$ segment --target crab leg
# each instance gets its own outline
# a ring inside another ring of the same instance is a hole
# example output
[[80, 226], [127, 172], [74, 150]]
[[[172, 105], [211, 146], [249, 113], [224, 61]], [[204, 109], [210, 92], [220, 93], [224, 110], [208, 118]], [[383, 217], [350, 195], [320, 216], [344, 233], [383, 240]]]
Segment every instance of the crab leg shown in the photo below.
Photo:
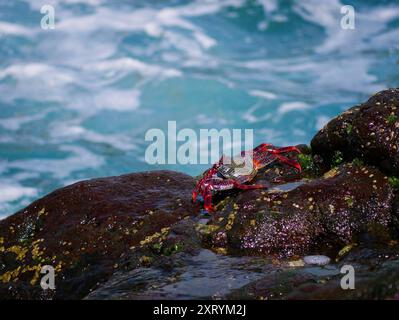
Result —
[[296, 168], [300, 173], [302, 170], [302, 169], [299, 163], [299, 162], [296, 161], [288, 158], [279, 154], [274, 154], [280, 161], [290, 166]]
[[297, 147], [291, 146], [287, 146], [289, 147], [285, 147], [274, 149], [269, 150], [269, 152], [276, 154], [277, 153], [286, 153], [294, 151], [298, 153], [301, 153], [299, 149]]
[[[214, 208], [212, 204], [212, 186], [208, 185], [202, 193], [204, 201], [204, 209], [209, 212], [213, 212]], [[268, 188], [268, 186], [262, 185], [249, 185], [241, 184], [235, 180], [229, 179], [225, 181], [232, 184], [233, 184], [235, 188], [243, 190], [260, 189]]]
[[289, 147], [285, 147], [273, 149], [268, 149], [267, 151], [274, 155], [282, 162], [297, 169], [297, 170], [301, 172], [302, 170], [301, 166], [300, 165], [297, 161], [293, 160], [281, 155], [281, 153], [295, 152], [300, 153], [302, 152], [296, 147], [292, 146], [287, 146]]
[[217, 168], [218, 168], [222, 160], [222, 157], [217, 164], [214, 164], [212, 168], [208, 170], [208, 172], [198, 181], [194, 190], [192, 193], [192, 199], [193, 203], [195, 203], [199, 194], [201, 193], [201, 186], [204, 182], [205, 180], [210, 178], [211, 176], [217, 172]]
[[233, 182], [235, 188], [243, 190], [260, 189], [264, 189], [269, 187], [265, 185], [251, 185], [241, 184], [236, 181], [232, 181], [232, 184]]
[[210, 212], [214, 211], [212, 203], [212, 187], [208, 185], [209, 186], [206, 186], [204, 191], [203, 193], [204, 205], [204, 209]]
[[255, 151], [267, 149], [270, 147], [272, 147], [272, 145], [271, 144], [263, 143], [259, 145], [255, 148], [252, 150]]
[[255, 148], [253, 151], [259, 151], [259, 150], [263, 151], [267, 151], [274, 154], [279, 153], [286, 153], [294, 151], [294, 152], [301, 153], [301, 152], [297, 147], [293, 146], [284, 147], [280, 148], [276, 148], [270, 144], [263, 143]]

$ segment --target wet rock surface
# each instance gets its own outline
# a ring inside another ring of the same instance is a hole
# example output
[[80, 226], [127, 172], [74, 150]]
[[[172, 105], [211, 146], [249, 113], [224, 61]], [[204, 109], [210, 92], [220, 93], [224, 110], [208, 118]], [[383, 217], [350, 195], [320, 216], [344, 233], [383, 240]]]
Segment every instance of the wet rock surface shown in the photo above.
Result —
[[282, 257], [286, 257], [320, 251], [334, 254], [341, 246], [359, 239], [364, 235], [378, 239], [385, 240], [392, 226], [391, 210], [394, 194], [388, 182], [388, 177], [384, 175], [376, 168], [349, 164], [345, 164], [331, 170], [322, 177], [311, 181], [287, 192], [271, 192], [256, 190], [245, 192], [230, 200], [221, 211], [215, 214], [209, 224], [212, 228], [212, 232], [208, 235], [207, 242], [211, 248], [224, 248], [229, 253], [250, 255], [255, 254], [268, 255], [272, 254]]
[[[0, 222], [0, 298], [7, 299], [207, 299], [399, 299], [399, 232], [399, 188], [397, 146], [399, 125], [396, 119], [399, 100], [399, 89], [391, 89], [376, 94], [365, 103], [354, 107], [331, 121], [312, 141], [311, 148], [305, 145], [298, 146], [303, 153], [287, 155], [297, 158], [304, 170], [301, 174], [281, 163], [262, 169], [251, 183], [267, 184], [270, 188], [246, 191], [233, 190], [214, 196], [216, 212], [211, 215], [201, 214], [201, 204], [191, 204], [191, 192], [195, 184], [195, 178], [173, 171], [155, 171], [84, 181], [57, 190]], [[43, 290], [40, 285], [40, 270], [46, 264], [56, 268], [55, 290]], [[352, 266], [356, 273], [356, 290], [343, 290], [341, 286], [342, 268], [345, 264]]]
[[[322, 267], [318, 266], [294, 266], [290, 268], [279, 268], [278, 272], [265, 275], [261, 278], [231, 292], [226, 298], [231, 299], [353, 299], [399, 299], [399, 275], [397, 271], [399, 266], [399, 249], [396, 243], [390, 245], [365, 248], [360, 246], [354, 248], [341, 259], [337, 259], [330, 264]], [[347, 266], [353, 267], [354, 275], [354, 290], [346, 287], [350, 283], [344, 280], [343, 287], [341, 283], [343, 277], [348, 274]]]
[[57, 274], [57, 289], [51, 293], [56, 298], [81, 298], [99, 283], [107, 279], [118, 267], [118, 261], [148, 237], [156, 237], [165, 232], [170, 225], [186, 216], [194, 215], [197, 209], [190, 203], [190, 191], [194, 184], [194, 178], [180, 173], [168, 171], [160, 171], [123, 175], [123, 176], [83, 181], [67, 187], [59, 189], [32, 204], [25, 209], [0, 222], [0, 296], [6, 298], [40, 298], [44, 292], [39, 284], [41, 266], [46, 265], [54, 266]]

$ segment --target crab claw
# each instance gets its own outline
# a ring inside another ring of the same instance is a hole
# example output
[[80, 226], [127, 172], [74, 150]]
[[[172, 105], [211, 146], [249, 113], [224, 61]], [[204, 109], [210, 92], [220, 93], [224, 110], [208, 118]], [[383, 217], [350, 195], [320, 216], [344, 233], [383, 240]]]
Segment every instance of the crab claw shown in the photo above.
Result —
[[282, 162], [290, 166], [295, 168], [300, 172], [302, 172], [302, 169], [298, 161], [294, 160], [281, 155], [283, 153], [287, 153], [292, 152], [301, 153], [301, 152], [297, 147], [293, 146], [287, 146], [289, 147], [285, 147], [267, 150], [273, 154]]
[[286, 164], [297, 169], [300, 172], [302, 172], [302, 170], [301, 166], [299, 162], [295, 160], [287, 158], [287, 157], [279, 155], [280, 154], [275, 154], [275, 155], [281, 162]]
[[254, 185], [250, 185], [238, 183], [239, 182], [234, 181], [234, 185], [236, 189], [237, 188], [243, 190], [263, 189], [267, 189], [270, 187], [266, 185], [259, 185], [261, 184]]
[[195, 203], [196, 203], [197, 199], [198, 193], [197, 191], [193, 191], [192, 194], [192, 202]]

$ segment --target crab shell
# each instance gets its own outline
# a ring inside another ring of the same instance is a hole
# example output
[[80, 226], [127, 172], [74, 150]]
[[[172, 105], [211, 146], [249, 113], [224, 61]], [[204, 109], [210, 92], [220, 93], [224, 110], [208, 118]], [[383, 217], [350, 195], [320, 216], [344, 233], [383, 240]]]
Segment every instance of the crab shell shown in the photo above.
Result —
[[242, 184], [251, 181], [256, 175], [258, 171], [257, 169], [253, 167], [241, 166], [237, 166], [233, 164], [229, 165], [222, 165], [218, 168], [218, 172], [223, 178], [227, 179], [231, 179], [236, 181]]

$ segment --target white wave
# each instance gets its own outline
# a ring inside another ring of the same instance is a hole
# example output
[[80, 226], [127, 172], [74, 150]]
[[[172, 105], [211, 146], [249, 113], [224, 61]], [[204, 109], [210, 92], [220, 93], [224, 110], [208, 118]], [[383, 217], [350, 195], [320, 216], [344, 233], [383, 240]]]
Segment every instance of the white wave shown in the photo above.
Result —
[[371, 40], [370, 42], [370, 46], [374, 48], [379, 48], [383, 49], [387, 48], [387, 46], [388, 42], [391, 46], [390, 51], [397, 50], [399, 49], [399, 40], [398, 33], [399, 33], [398, 29], [392, 29], [394, 30], [387, 31], [374, 36]]
[[24, 124], [43, 118], [39, 115], [36, 116], [26, 116], [22, 117], [20, 116], [12, 118], [0, 119], [0, 126], [1, 126], [6, 129], [14, 131], [18, 130]]
[[122, 10], [115, 10], [104, 7], [98, 7], [94, 13], [86, 15], [65, 16], [60, 18], [61, 20], [57, 23], [56, 28], [61, 31], [68, 33], [74, 32], [83, 33], [91, 33], [97, 30], [130, 31], [144, 31], [148, 23], [155, 20], [156, 11], [151, 9], [138, 9], [133, 12], [129, 12]]
[[40, 63], [28, 63], [24, 64], [14, 64], [0, 70], [0, 80], [10, 78], [15, 81], [5, 81], [0, 87], [0, 93], [3, 101], [11, 102], [17, 99], [24, 99], [28, 96], [30, 100], [56, 102], [57, 101], [66, 105], [66, 101], [70, 101], [71, 97], [68, 93], [68, 86], [76, 83], [77, 82], [73, 73], [66, 69]]
[[106, 0], [62, 0], [58, 2], [61, 2], [65, 4], [82, 4], [94, 6], [98, 6], [104, 3], [105, 3]]
[[96, 143], [107, 144], [117, 149], [124, 151], [134, 150], [138, 147], [133, 144], [127, 136], [123, 134], [101, 134], [83, 127], [69, 123], [61, 122], [52, 124], [50, 132], [51, 132], [51, 136], [55, 143], [63, 143], [68, 142], [75, 141], [79, 139], [87, 141], [91, 143]]
[[363, 11], [354, 6], [355, 12], [355, 30], [350, 30], [342, 29], [340, 22], [343, 16], [340, 12], [341, 7], [345, 5], [338, 0], [321, 1], [315, 0], [310, 0], [306, 1], [297, 1], [293, 7], [294, 11], [307, 21], [321, 26], [325, 29], [327, 36], [324, 42], [316, 48], [316, 52], [321, 53], [329, 53], [337, 50], [347, 53], [352, 53], [355, 51], [366, 50], [370, 47], [369, 40], [383, 32], [389, 22], [399, 17], [399, 6], [388, 6], [373, 8]]
[[303, 102], [297, 101], [293, 102], [290, 102], [282, 103], [279, 107], [277, 111], [277, 113], [281, 115], [294, 111], [301, 111], [306, 110], [310, 108], [310, 105], [307, 104]]
[[1, 70], [0, 71], [0, 79], [4, 79], [5, 77], [10, 76], [15, 79], [22, 82], [28, 82], [31, 84], [32, 79], [38, 80], [42, 82], [51, 87], [64, 85], [73, 82], [74, 80], [73, 76], [65, 72], [62, 72], [60, 68], [57, 68], [46, 64], [38, 63], [27, 63], [25, 64], [17, 64], [11, 65]]
[[[95, 1], [93, 11], [88, 14], [78, 15], [65, 10], [56, 10], [57, 19], [55, 32], [61, 36], [63, 40], [51, 47], [52, 41], [48, 44], [44, 42], [42, 49], [62, 57], [64, 62], [79, 69], [86, 65], [90, 68], [94, 61], [100, 61], [100, 68], [102, 63], [118, 53], [118, 39], [113, 36], [104, 41], [105, 37], [98, 37], [102, 32], [109, 33], [114, 32], [118, 38], [124, 33], [144, 33], [151, 37], [159, 37], [161, 48], [173, 47], [186, 56], [179, 55], [178, 59], [181, 63], [204, 64], [209, 58], [203, 53], [217, 44], [216, 40], [207, 35], [202, 29], [188, 19], [192, 17], [216, 13], [224, 7], [241, 5], [242, 0], [225, 0], [221, 1], [195, 1], [188, 4], [158, 9], [147, 7], [133, 8], [129, 11], [124, 8], [100, 6]], [[127, 66], [135, 71], [139, 70], [142, 74], [149, 73], [154, 76], [172, 77], [181, 75], [181, 71], [175, 69], [152, 66], [132, 60], [123, 60], [114, 62]], [[175, 28], [187, 30], [190, 32], [181, 37], [177, 36], [181, 30]], [[112, 67], [112, 61], [103, 67]], [[53, 1], [57, 4], [65, 3], [62, 1]], [[127, 73], [119, 69], [119, 73]], [[145, 47], [141, 50], [151, 50]]]
[[272, 93], [272, 92], [257, 90], [250, 90], [249, 93], [250, 95], [263, 98], [266, 99], [275, 99], [277, 98], [276, 94]]
[[[6, 178], [3, 176], [0, 182], [0, 219], [6, 218], [9, 214], [18, 209], [29, 204], [33, 198], [39, 194], [39, 190], [35, 187], [29, 186], [24, 185], [24, 180], [38, 177], [38, 174], [30, 171], [20, 171], [7, 176]], [[4, 176], [4, 172], [8, 170], [8, 161], [0, 161], [0, 173]], [[18, 205], [14, 206], [16, 202]]]
[[0, 36], [3, 35], [23, 36], [28, 36], [32, 34], [32, 33], [31, 29], [15, 24], [2, 21], [0, 21]]
[[278, 9], [279, 5], [277, 1], [275, 0], [258, 0], [258, 2], [262, 5], [265, 12], [266, 13], [270, 13], [274, 12]]
[[3, 203], [17, 200], [23, 197], [31, 197], [36, 196], [37, 192], [36, 188], [25, 187], [15, 184], [6, 184], [0, 183], [0, 205]]
[[245, 4], [245, 0], [196, 0], [188, 4], [179, 7], [164, 9], [165, 10], [171, 10], [176, 12], [175, 15], [180, 16], [191, 17], [195, 17], [207, 15], [215, 14], [226, 7], [234, 7], [238, 8], [243, 6]]
[[143, 62], [136, 59], [126, 57], [124, 58], [109, 60], [100, 61], [84, 67], [86, 69], [92, 71], [96, 71], [105, 72], [112, 77], [115, 73], [120, 72], [126, 73], [129, 72], [136, 72], [143, 76], [150, 77], [165, 77], [165, 78], [182, 76], [182, 72], [176, 69], [170, 68], [164, 68], [160, 66], [155, 65], [151, 65]]
[[37, 196], [38, 192], [35, 188], [23, 186], [15, 182], [8, 181], [4, 180], [0, 182], [0, 220], [4, 218], [9, 214], [12, 209], [11, 202], [19, 201], [22, 204], [27, 204], [31, 198]]
[[40, 0], [27, 0], [26, 2], [28, 3], [31, 9], [39, 12], [43, 5], [50, 5], [54, 7], [61, 7], [62, 5], [81, 4], [89, 5], [95, 7], [105, 3], [108, 0], [44, 0], [46, 1]]
[[[62, 14], [57, 23], [56, 29], [68, 35], [76, 34], [90, 42], [94, 41], [90, 34], [101, 32], [130, 32], [137, 33], [142, 32], [151, 37], [159, 37], [161, 42], [161, 47], [165, 47], [172, 46], [185, 54], [189, 55], [189, 59], [193, 60], [203, 57], [204, 52], [216, 45], [217, 41], [205, 33], [203, 29], [190, 21], [190, 18], [199, 16], [215, 14], [224, 8], [229, 6], [237, 7], [242, 6], [244, 0], [235, 0], [203, 1], [201, 0], [178, 6], [156, 9], [149, 7], [142, 7], [131, 10], [127, 10], [104, 7], [96, 7], [92, 14], [80, 15]], [[189, 34], [181, 35], [176, 31], [176, 28], [189, 31]]]
[[383, 85], [377, 83], [377, 77], [368, 71], [372, 62], [361, 56], [350, 59], [342, 59], [338, 61], [330, 60], [324, 63], [318, 64], [313, 67], [313, 72], [316, 76], [316, 84], [325, 90], [329, 88], [334, 88], [334, 90], [341, 90], [346, 91], [361, 92], [369, 94], [384, 89]]
[[64, 159], [51, 159], [47, 158], [22, 160], [16, 160], [8, 163], [6, 167], [13, 169], [27, 170], [36, 173], [43, 173], [50, 174], [54, 177], [60, 179], [64, 179], [70, 176], [73, 172], [96, 168], [104, 164], [104, 159], [100, 156], [96, 155], [85, 149], [77, 146], [66, 145], [59, 148], [62, 151], [70, 153], [71, 155]]
[[[311, 87], [319, 91], [324, 92], [335, 90], [341, 90], [366, 93], [367, 94], [381, 90], [382, 86], [377, 83], [377, 78], [369, 70], [373, 61], [361, 55], [356, 55], [344, 59], [326, 58], [322, 61], [314, 61], [308, 57], [303, 57], [293, 58], [288, 61], [285, 59], [263, 60], [252, 60], [236, 64], [247, 69], [252, 73], [245, 76], [257, 77], [261, 80], [267, 80], [277, 78], [279, 81], [279, 86], [284, 88], [289, 92], [301, 92], [304, 86], [303, 82], [292, 81], [288, 80], [281, 76], [283, 74], [289, 74], [300, 73], [310, 79]], [[334, 97], [336, 103], [340, 97]]]
[[195, 38], [201, 46], [205, 49], [209, 49], [217, 44], [217, 41], [214, 39], [208, 36], [203, 33], [197, 32], [195, 32], [194, 35]]
[[147, 7], [130, 10], [119, 10], [103, 7], [98, 7], [93, 14], [81, 16], [69, 16], [61, 17], [61, 21], [57, 24], [57, 28], [64, 31], [72, 30], [82, 32], [91, 32], [95, 30], [102, 29], [120, 31], [142, 31], [147, 32], [151, 36], [160, 36], [165, 27], [177, 27], [191, 31], [202, 32], [201, 28], [197, 27], [186, 18], [214, 14], [228, 6], [240, 7], [245, 2], [242, 0], [230, 0], [204, 1], [200, 0], [184, 5], [164, 8], [159, 10]]
[[258, 103], [257, 103], [251, 107], [242, 115], [242, 119], [247, 122], [253, 124], [253, 123], [257, 123], [269, 120], [272, 118], [272, 113], [269, 112], [260, 116], [261, 115], [255, 115], [254, 113], [259, 109], [261, 105]]
[[141, 92], [136, 89], [126, 90], [106, 89], [94, 95], [94, 105], [96, 109], [107, 109], [119, 111], [129, 111], [134, 110], [138, 108], [140, 104], [140, 98]]
[[14, 131], [18, 130], [24, 125], [31, 122], [43, 119], [50, 111], [51, 110], [47, 110], [45, 111], [37, 114], [31, 115], [21, 116], [23, 115], [17, 115], [13, 117], [9, 118], [0, 118], [0, 126], [1, 126], [6, 129]]
[[[315, 49], [319, 53], [327, 53], [341, 47], [346, 44], [351, 43], [351, 49], [353, 42], [348, 42], [354, 37], [354, 31], [342, 29], [340, 23], [341, 16], [340, 14], [340, 10], [343, 5], [339, 0], [321, 1], [311, 0], [309, 1], [297, 1], [292, 9], [305, 20], [323, 27], [327, 34], [326, 40], [319, 46]], [[359, 36], [357, 32], [355, 36]]]
[[164, 35], [164, 39], [166, 40], [167, 46], [176, 48], [187, 56], [192, 59], [201, 59], [204, 55], [202, 47], [198, 42], [179, 33], [175, 32], [167, 31]]

